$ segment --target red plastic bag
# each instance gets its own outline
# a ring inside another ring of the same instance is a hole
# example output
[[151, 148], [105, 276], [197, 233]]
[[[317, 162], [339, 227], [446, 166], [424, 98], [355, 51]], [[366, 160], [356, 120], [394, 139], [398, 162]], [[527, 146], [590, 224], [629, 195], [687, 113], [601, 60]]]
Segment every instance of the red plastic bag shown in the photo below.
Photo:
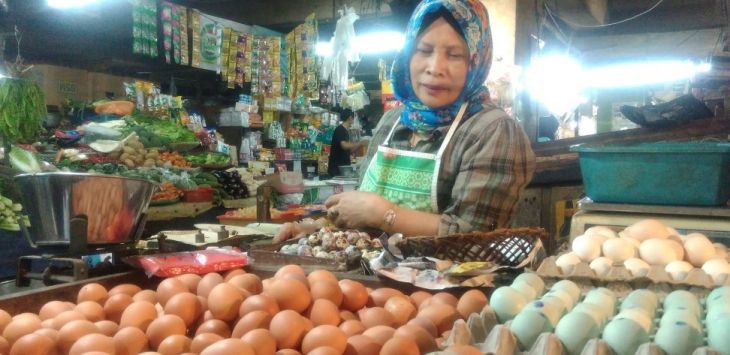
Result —
[[206, 274], [212, 272], [219, 272], [242, 267], [248, 264], [248, 259], [246, 253], [235, 250], [216, 248], [196, 251], [134, 256], [124, 260], [131, 265], [144, 269], [147, 276], [169, 277], [188, 273], [201, 274]]

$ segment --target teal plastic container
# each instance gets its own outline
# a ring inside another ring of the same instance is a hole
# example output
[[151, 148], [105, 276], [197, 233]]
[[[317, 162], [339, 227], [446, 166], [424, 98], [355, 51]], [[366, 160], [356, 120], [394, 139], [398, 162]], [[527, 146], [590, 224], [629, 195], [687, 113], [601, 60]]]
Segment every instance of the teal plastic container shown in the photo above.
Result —
[[627, 145], [581, 145], [571, 147], [571, 151], [579, 152], [580, 164], [585, 193], [595, 202], [695, 206], [714, 206], [725, 205], [730, 199], [730, 142], [662, 142]]

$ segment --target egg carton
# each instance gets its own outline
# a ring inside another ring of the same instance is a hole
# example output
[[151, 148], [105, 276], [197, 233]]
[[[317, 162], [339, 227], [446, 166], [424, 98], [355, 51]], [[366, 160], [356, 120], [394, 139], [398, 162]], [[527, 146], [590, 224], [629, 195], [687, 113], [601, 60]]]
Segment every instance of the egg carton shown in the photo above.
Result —
[[[458, 319], [441, 347], [446, 348], [455, 345], [470, 345], [476, 347], [484, 354], [503, 355], [564, 355], [566, 352], [560, 339], [552, 332], [542, 332], [530, 349], [521, 349], [516, 337], [509, 328], [511, 321], [500, 325], [495, 312], [488, 304], [479, 314], [475, 313], [471, 314], [467, 321]], [[580, 355], [612, 355], [613, 352], [606, 342], [598, 337], [588, 341], [581, 351]], [[634, 355], [667, 355], [656, 343], [648, 342], [639, 346]], [[706, 345], [708, 339], [704, 338], [702, 347], [696, 348], [690, 355], [722, 355], [720, 352]], [[658, 328], [658, 324], [663, 310], [661, 304], [657, 310], [658, 317], [654, 319], [655, 326], [650, 337], [652, 340]], [[448, 354], [450, 353], [443, 351], [429, 353], [435, 355]], [[702, 330], [706, 335], [706, 327]], [[619, 299], [616, 304], [620, 304]]]
[[635, 276], [624, 266], [620, 264], [612, 266], [605, 276], [599, 276], [590, 268], [588, 263], [584, 262], [577, 263], [571, 272], [566, 274], [556, 263], [558, 256], [550, 256], [543, 260], [536, 272], [540, 277], [547, 278], [568, 279], [574, 281], [590, 281], [600, 285], [618, 282], [624, 283], [628, 283], [635, 289], [642, 288], [646, 288], [651, 284], [665, 284], [671, 287], [681, 288], [686, 286], [695, 287], [711, 288], [723, 286], [730, 286], [730, 277], [726, 278], [723, 283], [717, 284], [713, 281], [712, 277], [699, 268], [694, 268], [689, 271], [683, 279], [675, 280], [665, 271], [664, 266], [656, 265], [650, 265], [650, 268], [645, 276]]

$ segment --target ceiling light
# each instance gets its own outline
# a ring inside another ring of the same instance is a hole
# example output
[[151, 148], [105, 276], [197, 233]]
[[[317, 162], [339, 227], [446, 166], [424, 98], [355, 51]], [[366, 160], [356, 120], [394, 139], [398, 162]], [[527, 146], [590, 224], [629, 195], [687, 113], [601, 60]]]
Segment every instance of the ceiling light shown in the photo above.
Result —
[[391, 31], [387, 32], [376, 32], [357, 36], [355, 42], [355, 46], [358, 51], [363, 54], [374, 54], [399, 51], [402, 48], [405, 42], [405, 37], [402, 33]]
[[[402, 33], [391, 31], [386, 32], [375, 32], [357, 36], [354, 41], [354, 49], [361, 54], [378, 54], [382, 53], [395, 52], [401, 49], [405, 42], [405, 37]], [[318, 42], [315, 46], [315, 51], [318, 56], [326, 57], [331, 56], [333, 51], [331, 42]]]
[[99, 1], [101, 0], [47, 0], [48, 6], [61, 9], [65, 9], [85, 6]]
[[631, 87], [672, 82], [681, 80], [690, 79], [697, 74], [711, 70], [711, 66], [709, 63], [695, 64], [689, 61], [652, 61], [650, 62], [642, 62], [611, 65], [587, 71], [585, 74], [586, 82], [586, 86], [596, 88], [625, 87]]
[[315, 46], [315, 52], [317, 56], [326, 57], [328, 57], [332, 55], [332, 43], [330, 42], [318, 42]]
[[536, 59], [525, 73], [526, 83], [527, 88], [531, 96], [541, 103], [552, 113], [557, 115], [561, 115], [573, 109], [586, 99], [582, 93], [581, 76], [582, 70], [578, 62], [566, 56], [558, 55], [548, 55]]

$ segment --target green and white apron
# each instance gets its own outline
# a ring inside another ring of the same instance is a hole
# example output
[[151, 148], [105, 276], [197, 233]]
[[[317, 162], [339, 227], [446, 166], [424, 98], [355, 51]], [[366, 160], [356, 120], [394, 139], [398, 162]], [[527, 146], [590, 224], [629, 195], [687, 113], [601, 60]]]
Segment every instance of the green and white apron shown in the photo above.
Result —
[[367, 192], [374, 192], [397, 205], [420, 211], [438, 213], [437, 196], [437, 183], [442, 154], [450, 141], [464, 114], [467, 104], [463, 103], [436, 154], [417, 152], [392, 148], [388, 146], [398, 123], [395, 124], [369, 164], [359, 190]]

